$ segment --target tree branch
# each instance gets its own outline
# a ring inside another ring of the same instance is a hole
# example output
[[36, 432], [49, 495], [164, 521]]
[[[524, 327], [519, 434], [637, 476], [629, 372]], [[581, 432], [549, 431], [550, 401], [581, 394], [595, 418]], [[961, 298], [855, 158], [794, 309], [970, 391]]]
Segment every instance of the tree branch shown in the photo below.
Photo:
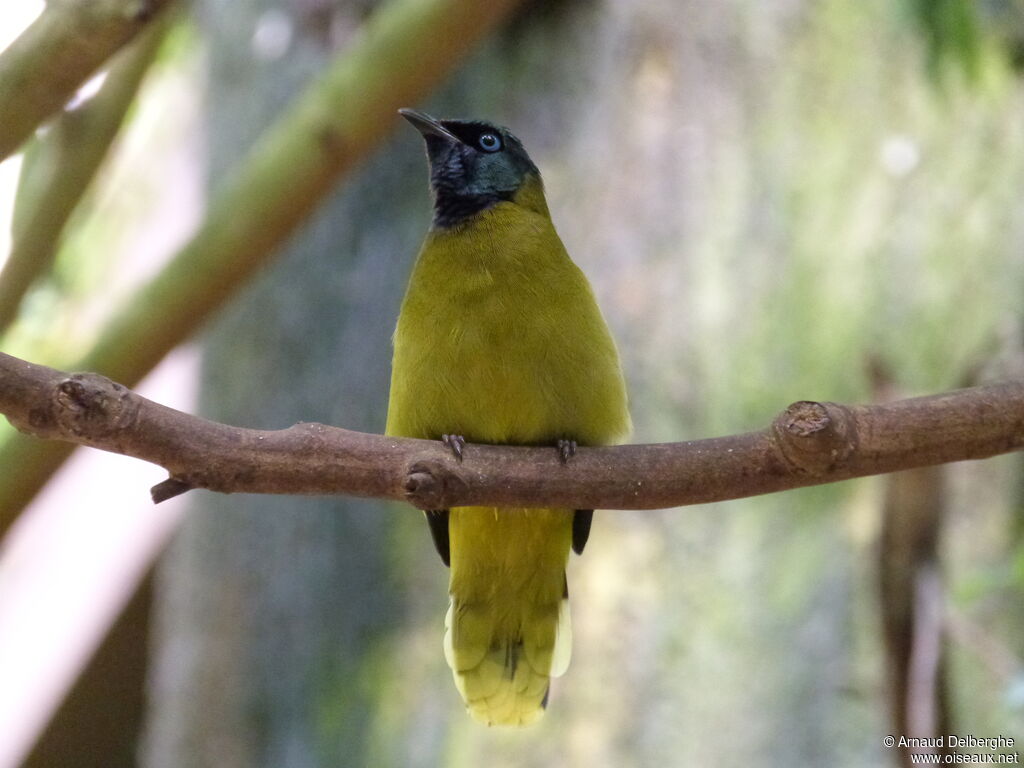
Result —
[[[262, 135], [243, 163], [223, 182], [197, 232], [158, 274], [114, 314], [91, 349], [71, 367], [101, 372], [132, 387], [169, 352], [193, 333], [245, 282], [270, 260], [276, 248], [293, 232], [334, 185], [384, 139], [398, 120], [396, 109], [419, 102], [492, 30], [518, 6], [522, 0], [391, 0], [369, 17], [358, 39], [296, 99], [296, 103]], [[16, 437], [0, 446], [0, 466], [21, 466], [18, 476], [0, 484], [0, 534], [71, 452], [66, 446], [52, 443], [33, 443]]]
[[110, 56], [134, 37], [170, 0], [50, 0], [41, 16], [0, 55], [0, 148], [0, 160], [14, 152], [37, 126], [64, 106], [74, 93]]
[[587, 508], [648, 509], [726, 500], [946, 462], [987, 457], [1024, 448], [1024, 380], [995, 384], [874, 406], [850, 406], [802, 401], [792, 404], [763, 431], [689, 442], [580, 449], [567, 466], [560, 463], [555, 448], [469, 445], [460, 464], [440, 442], [386, 437], [305, 422], [277, 431], [251, 430], [212, 422], [159, 405], [102, 376], [90, 373], [70, 375], [0, 353], [0, 410], [20, 430], [39, 437], [69, 441], [139, 458], [166, 467], [172, 479], [153, 488], [155, 502], [195, 487], [224, 492], [300, 494], [346, 494], [408, 501], [424, 510], [471, 504]]

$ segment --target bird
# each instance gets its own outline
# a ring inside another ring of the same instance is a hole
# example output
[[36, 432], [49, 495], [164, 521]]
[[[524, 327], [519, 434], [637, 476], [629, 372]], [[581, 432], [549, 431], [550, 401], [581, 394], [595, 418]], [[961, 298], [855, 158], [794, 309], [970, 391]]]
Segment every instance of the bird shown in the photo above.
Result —
[[[395, 328], [386, 435], [442, 440], [457, 460], [472, 461], [466, 444], [551, 445], [563, 462], [571, 461], [577, 447], [620, 442], [631, 430], [625, 381], [617, 348], [586, 276], [570, 258], [551, 220], [540, 172], [517, 137], [506, 128], [480, 120], [439, 120], [417, 110], [403, 109], [398, 112], [421, 133], [426, 147], [434, 217], [412, 270]], [[457, 507], [424, 512], [435, 548], [450, 572], [443, 652], [470, 716], [487, 725], [526, 725], [539, 719], [547, 707], [551, 678], [566, 672], [572, 647], [566, 571], [570, 549], [581, 555], [590, 533], [593, 509]]]

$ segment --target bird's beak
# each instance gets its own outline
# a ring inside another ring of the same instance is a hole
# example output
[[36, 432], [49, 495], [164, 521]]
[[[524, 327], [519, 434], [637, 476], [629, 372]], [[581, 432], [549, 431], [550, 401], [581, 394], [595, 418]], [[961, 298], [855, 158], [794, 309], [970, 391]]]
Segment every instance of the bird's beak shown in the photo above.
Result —
[[397, 110], [408, 121], [425, 137], [429, 135], [434, 135], [455, 143], [461, 143], [461, 140], [434, 118], [422, 112], [416, 110], [405, 108]]

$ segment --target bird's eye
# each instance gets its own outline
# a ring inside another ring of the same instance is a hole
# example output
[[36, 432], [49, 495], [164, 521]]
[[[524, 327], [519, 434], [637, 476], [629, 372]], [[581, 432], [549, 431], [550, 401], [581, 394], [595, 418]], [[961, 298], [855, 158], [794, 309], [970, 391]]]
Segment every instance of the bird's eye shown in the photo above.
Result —
[[501, 141], [498, 136], [492, 133], [483, 133], [478, 139], [478, 144], [481, 149], [487, 152], [497, 152], [501, 147]]

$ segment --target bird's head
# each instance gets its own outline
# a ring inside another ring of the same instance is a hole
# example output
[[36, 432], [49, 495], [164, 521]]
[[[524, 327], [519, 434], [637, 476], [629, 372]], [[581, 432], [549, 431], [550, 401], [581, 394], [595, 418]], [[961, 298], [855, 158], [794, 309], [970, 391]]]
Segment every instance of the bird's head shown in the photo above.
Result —
[[399, 113], [422, 134], [426, 144], [435, 209], [434, 226], [446, 228], [466, 223], [478, 214], [504, 201], [511, 202], [546, 213], [539, 172], [518, 139], [505, 128], [481, 121], [438, 120], [416, 110], [401, 109]]

